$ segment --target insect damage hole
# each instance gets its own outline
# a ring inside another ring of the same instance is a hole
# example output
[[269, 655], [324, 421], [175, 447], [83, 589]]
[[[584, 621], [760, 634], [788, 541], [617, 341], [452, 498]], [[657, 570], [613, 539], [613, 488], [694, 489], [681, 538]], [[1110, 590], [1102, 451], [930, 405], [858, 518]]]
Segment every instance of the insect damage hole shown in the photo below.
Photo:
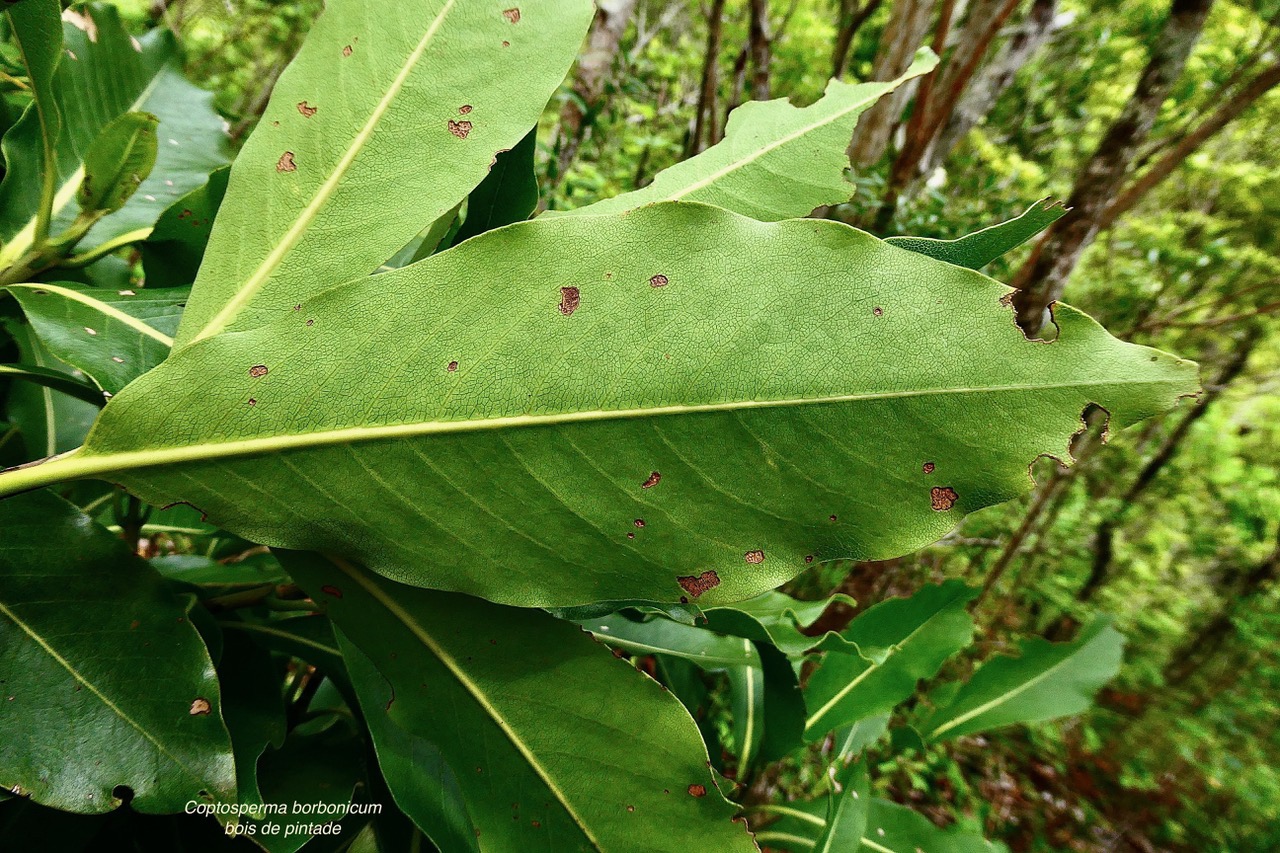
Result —
[[933, 510], [938, 511], [946, 511], [951, 509], [955, 504], [958, 499], [958, 494], [952, 487], [935, 487], [930, 490], [931, 505]]
[[193, 716], [207, 715], [211, 713], [211, 703], [206, 699], [202, 697], [197, 697], [190, 705], [189, 714]]
[[277, 171], [283, 173], [290, 173], [295, 172], [297, 168], [295, 160], [295, 154], [291, 151], [285, 151], [278, 160], [276, 166]]
[[267, 375], [269, 371], [268, 367], [262, 363], [251, 367], [248, 372], [249, 376], [253, 378], [260, 378]]
[[521, 19], [521, 13], [520, 9], [516, 7], [506, 9], [502, 13], [503, 17], [511, 23], [514, 24], [518, 23]]
[[466, 139], [473, 128], [472, 122], [466, 120], [456, 121], [450, 118], [447, 122], [447, 128], [451, 134], [460, 139]]
[[560, 288], [561, 298], [558, 308], [561, 313], [566, 316], [570, 316], [578, 309], [581, 300], [579, 288], [569, 286]]
[[349, 45], [344, 46], [342, 50], [342, 55], [345, 57], [350, 57], [353, 52], [353, 46]]
[[455, 360], [448, 363], [446, 369], [449, 372], [455, 372], [458, 370], [459, 362]]
[[309, 105], [308, 101], [304, 100], [297, 103], [297, 108], [301, 115], [307, 118], [314, 116], [318, 110], [317, 107]]
[[705, 571], [698, 576], [683, 576], [677, 577], [678, 584], [690, 595], [695, 598], [720, 585], [721, 581], [716, 571]]

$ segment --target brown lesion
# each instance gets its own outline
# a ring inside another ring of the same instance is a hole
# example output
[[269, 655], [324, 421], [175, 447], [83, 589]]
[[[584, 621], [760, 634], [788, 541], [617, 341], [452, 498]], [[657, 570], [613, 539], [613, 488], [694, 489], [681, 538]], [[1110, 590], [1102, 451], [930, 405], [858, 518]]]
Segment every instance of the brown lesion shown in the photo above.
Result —
[[923, 464], [922, 469], [923, 473], [928, 474], [932, 474], [935, 470], [936, 467], [934, 462], [928, 461]]
[[716, 571], [705, 571], [697, 576], [681, 576], [676, 579], [679, 584], [690, 596], [695, 598], [720, 585], [721, 581]]
[[268, 367], [262, 363], [251, 367], [248, 372], [250, 377], [255, 378], [260, 378], [267, 375], [269, 371]]
[[353, 52], [352, 46], [348, 44], [342, 48], [342, 55], [345, 57], [350, 57]]
[[581, 297], [579, 288], [570, 286], [560, 288], [561, 296], [561, 300], [558, 307], [560, 312], [566, 316], [572, 315], [580, 305]]
[[669, 283], [669, 277], [664, 274], [656, 274], [649, 279], [649, 283], [651, 287], [657, 288], [666, 287]]
[[276, 166], [276, 171], [284, 173], [290, 173], [295, 172], [297, 168], [295, 160], [295, 154], [291, 151], [285, 151], [278, 160]]
[[447, 128], [451, 134], [460, 139], [466, 139], [473, 128], [472, 122], [466, 120], [458, 121], [451, 119], [447, 123]]
[[744, 553], [744, 560], [749, 564], [757, 565], [763, 563], [765, 559], [765, 555], [763, 551], [758, 549]]
[[507, 9], [502, 12], [503, 17], [509, 22], [513, 24], [519, 23], [521, 19], [521, 10], [517, 7], [513, 7]]
[[211, 703], [206, 699], [202, 697], [197, 697], [191, 704], [189, 711], [189, 715], [196, 716], [207, 715], [211, 713]]
[[653, 471], [645, 481], [641, 485], [641, 489], [650, 489], [657, 485], [661, 479], [661, 474], [657, 471]]
[[297, 103], [297, 108], [301, 115], [307, 118], [314, 116], [318, 110], [317, 107], [309, 105], [308, 101], [304, 100]]
[[958, 494], [952, 487], [933, 487], [930, 492], [931, 502], [932, 509], [936, 511], [945, 511], [949, 510], [954, 506], [958, 499]]

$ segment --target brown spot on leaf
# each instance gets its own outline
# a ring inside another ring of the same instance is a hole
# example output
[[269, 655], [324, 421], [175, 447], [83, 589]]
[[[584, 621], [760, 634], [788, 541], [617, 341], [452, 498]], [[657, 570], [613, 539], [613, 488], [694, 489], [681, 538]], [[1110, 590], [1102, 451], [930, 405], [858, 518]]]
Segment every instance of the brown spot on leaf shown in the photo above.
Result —
[[317, 107], [311, 106], [305, 99], [297, 104], [297, 108], [301, 115], [307, 118], [309, 118], [315, 115], [317, 111]]
[[135, 619], [130, 624], [130, 630], [136, 630], [140, 625], [140, 621]]
[[459, 114], [464, 115], [471, 113], [473, 109], [472, 105], [466, 104], [460, 106], [458, 110]]
[[351, 45], [345, 45], [342, 50], [342, 55], [345, 57], [349, 57], [353, 54], [353, 49]]
[[315, 322], [314, 319], [308, 319], [305, 324], [308, 328], [309, 327], [313, 326]]
[[621, 659], [625, 657], [625, 653], [620, 649], [615, 648], [611, 650], [611, 652], [615, 658]]
[[635, 527], [639, 528], [643, 528], [647, 525], [643, 518], [636, 518], [633, 523]]
[[804, 557], [804, 563], [812, 563], [815, 559], [814, 555], [811, 554]]
[[953, 488], [947, 487], [933, 487], [930, 492], [932, 509], [936, 511], [946, 511], [952, 509], [958, 498], [958, 494]]
[[924, 463], [922, 467], [922, 471], [926, 474], [930, 474], [934, 472], [935, 468], [935, 463], [930, 461]]
[[764, 562], [765, 556], [764, 552], [761, 550], [754, 550], [746, 553], [744, 556], [745, 561], [749, 564], [759, 564]]
[[285, 151], [277, 161], [276, 168], [278, 172], [287, 173], [295, 172], [297, 167], [295, 161], [293, 151]]
[[266, 365], [259, 364], [254, 366], [249, 369], [249, 376], [253, 378], [260, 378], [268, 374], [269, 371]]
[[247, 404], [251, 407], [257, 406], [257, 402], [256, 398], [248, 398]]
[[626, 808], [627, 812], [631, 813], [635, 813], [635, 809], [634, 805], [627, 805]]
[[192, 701], [188, 714], [195, 716], [200, 715], [208, 715], [211, 711], [211, 704], [206, 698], [199, 697]]
[[627, 539], [635, 539], [635, 533], [633, 532], [629, 532], [625, 535]]
[[837, 520], [837, 515], [833, 514], [829, 516], [829, 521], [834, 522], [838, 521]]
[[873, 315], [877, 317], [883, 316], [884, 312], [881, 307], [874, 307], [873, 310]]
[[645, 481], [641, 484], [641, 488], [645, 489], [649, 489], [657, 485], [661, 479], [661, 474], [657, 471], [653, 471]]
[[687, 790], [690, 795], [696, 798], [699, 798], [705, 796], [707, 792], [705, 785], [695, 783], [689, 785]]
[[448, 130], [451, 134], [460, 139], [466, 139], [473, 128], [472, 122], [466, 120], [458, 121], [451, 119], [447, 123]]
[[715, 571], [706, 571], [697, 576], [682, 576], [677, 578], [679, 585], [690, 595], [695, 598], [716, 587], [721, 583], [719, 576]]
[[332, 597], [340, 599], [344, 596], [340, 588], [332, 585], [325, 585], [320, 588], [322, 592]]
[[506, 18], [510, 23], [515, 24], [521, 20], [521, 13], [519, 8], [513, 7], [507, 9], [502, 12], [504, 18]]
[[502, 43], [502, 48], [506, 48], [510, 47], [510, 42], [505, 40]]
[[649, 283], [652, 287], [657, 288], [666, 287], [669, 283], [669, 278], [664, 274], [656, 274], [649, 279]]
[[575, 287], [560, 287], [561, 296], [561, 300], [558, 307], [561, 313], [566, 316], [570, 316], [576, 311], [580, 304], [580, 293], [579, 288]]
[[686, 604], [690, 601], [689, 600], [687, 596], [680, 596], [679, 600], [681, 604]]
[[455, 360], [449, 362], [447, 366], [447, 372], [456, 372], [458, 368], [458, 362]]

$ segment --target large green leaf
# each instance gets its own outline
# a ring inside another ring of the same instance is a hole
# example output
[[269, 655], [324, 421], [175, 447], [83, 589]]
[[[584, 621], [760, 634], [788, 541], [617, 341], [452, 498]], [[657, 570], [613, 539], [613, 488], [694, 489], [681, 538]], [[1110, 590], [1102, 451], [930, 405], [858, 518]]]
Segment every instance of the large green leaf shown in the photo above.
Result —
[[1075, 641], [1055, 644], [1038, 637], [1021, 642], [1019, 657], [998, 656], [986, 662], [946, 705], [935, 712], [922, 729], [922, 736], [928, 740], [951, 738], [1012, 724], [1045, 721], [1082, 712], [1089, 707], [1096, 692], [1117, 673], [1122, 662], [1124, 638], [1105, 618], [1098, 618], [1082, 629]]
[[489, 173], [468, 197], [466, 219], [454, 239], [455, 244], [498, 227], [528, 219], [536, 209], [539, 197], [539, 189], [535, 171], [536, 129], [526, 134], [511, 150], [498, 153]]
[[838, 853], [858, 850], [865, 834], [871, 805], [869, 777], [865, 762], [854, 762], [840, 769], [833, 777], [841, 783], [841, 790], [830, 793], [824, 828], [813, 846], [814, 853]]
[[[755, 850], [748, 834], [732, 820], [734, 808], [717, 794], [703, 745], [691, 720], [675, 698], [572, 626], [539, 611], [507, 608], [470, 598], [405, 587], [339, 560], [285, 553], [280, 557], [296, 581], [320, 603], [340, 630], [340, 642], [365, 654], [381, 678], [365, 680], [359, 663], [351, 669], [364, 716], [386, 715], [399, 730], [434, 743], [452, 770], [485, 849], [683, 851], [699, 847], [720, 851]], [[380, 754], [404, 741], [378, 738], [382, 723], [370, 724]], [[404, 777], [393, 773], [386, 776], [393, 789]]]
[[0, 503], [0, 569], [4, 580], [0, 600], [0, 745], [0, 784], [48, 806], [83, 813], [109, 812], [120, 804], [118, 787], [132, 790], [132, 808], [145, 813], [179, 813], [187, 802], [205, 797], [235, 801], [235, 773], [230, 740], [221, 715], [218, 683], [211, 660], [185, 609], [168, 591], [161, 577], [122, 543], [69, 504], [43, 491]]
[[183, 196], [166, 209], [157, 220], [148, 238], [140, 245], [146, 283], [147, 288], [165, 288], [189, 284], [194, 280], [208, 243], [213, 221], [225, 194], [230, 168], [221, 168], [211, 174], [207, 183]]
[[1068, 212], [1067, 208], [1046, 198], [1034, 204], [1020, 216], [953, 240], [900, 236], [887, 238], [887, 243], [971, 269], [980, 269], [1033, 237]]
[[[761, 223], [697, 203], [648, 205], [620, 216], [574, 217], [509, 225], [406, 268], [342, 285], [257, 329], [211, 338], [176, 353], [108, 403], [83, 451], [36, 467], [0, 474], [0, 494], [70, 477], [110, 477], [159, 506], [185, 499], [222, 527], [257, 542], [338, 553], [402, 581], [523, 605], [562, 606], [606, 599], [741, 601], [789, 579], [818, 560], [900, 556], [939, 538], [967, 512], [1027, 491], [1029, 464], [1042, 454], [1063, 455], [1088, 403], [1106, 407], [1117, 428], [1165, 409], [1196, 388], [1194, 364], [1116, 340], [1085, 315], [1062, 305], [1058, 341], [1028, 342], [1012, 321], [1007, 288], [977, 273], [898, 249], [840, 223], [813, 220]], [[1019, 425], [993, 434], [992, 422]]]
[[206, 261], [199, 273], [191, 305], [178, 337], [179, 346], [216, 333], [234, 322], [242, 327], [269, 322], [324, 287], [373, 272], [424, 228], [460, 202], [484, 178], [497, 153], [513, 147], [537, 121], [541, 111], [571, 65], [593, 16], [589, 0], [542, 0], [513, 12], [507, 0], [330, 0], [292, 64], [281, 74], [263, 118], [232, 167], [226, 202], [214, 226]]
[[37, 335], [55, 357], [88, 375], [106, 392], [114, 395], [126, 385], [164, 360], [172, 344], [172, 334], [189, 293], [187, 288], [107, 290], [73, 285], [24, 284], [9, 286], [8, 290], [18, 301]]
[[909, 598], [884, 600], [856, 618], [842, 634], [862, 651], [861, 655], [830, 653], [808, 680], [804, 693], [809, 715], [806, 725], [806, 740], [814, 741], [826, 735], [830, 731], [889, 711], [913, 694], [919, 681], [934, 676], [944, 662], [971, 642], [974, 626], [964, 607], [978, 592], [956, 580], [939, 585], [928, 585]]
[[[27, 70], [32, 100], [20, 119], [5, 133], [2, 146], [5, 163], [4, 180], [0, 184], [0, 238], [8, 239], [12, 232], [3, 226], [14, 210], [23, 208], [47, 218], [51, 212], [45, 206], [51, 202], [57, 187], [57, 170], [53, 166], [57, 161], [56, 143], [61, 132], [62, 120], [53, 82], [62, 47], [61, 7], [57, 0], [29, 0], [19, 6], [6, 11], [13, 41]], [[32, 235], [38, 230], [46, 235], [51, 222], [46, 218], [38, 223], [31, 222]], [[12, 260], [12, 256], [0, 253], [0, 259]], [[8, 265], [0, 260], [0, 267]]]
[[108, 123], [84, 154], [84, 176], [77, 192], [77, 201], [84, 214], [109, 214], [119, 210], [134, 194], [154, 168], [158, 151], [156, 132], [159, 121], [154, 115], [142, 112], [126, 112]]
[[[64, 51], [55, 76], [55, 88], [63, 118], [57, 146], [59, 166], [54, 207], [54, 234], [67, 227], [78, 212], [74, 201], [84, 175], [84, 157], [104, 129], [121, 114], [142, 110], [159, 118], [157, 159], [154, 168], [122, 209], [101, 219], [89, 232], [82, 247], [95, 246], [118, 237], [143, 237], [165, 208], [180, 197], [204, 183], [209, 173], [229, 160], [225, 123], [212, 107], [212, 95], [187, 82], [180, 74], [181, 57], [174, 35], [163, 27], [135, 40], [125, 28], [115, 7], [105, 4], [78, 6], [64, 13]], [[5, 266], [33, 244], [40, 175], [26, 162], [21, 169], [6, 173], [4, 203], [0, 203], [0, 236], [8, 241], [0, 255], [0, 266]], [[9, 135], [20, 134], [21, 128], [15, 127]]]
[[[72, 450], [83, 442], [99, 412], [100, 404], [87, 402], [79, 393], [73, 396], [54, 389], [51, 383], [36, 384], [24, 381], [15, 383], [9, 392], [5, 407], [9, 418], [20, 430], [29, 458], [40, 458]], [[11, 330], [24, 364], [41, 370], [65, 372], [72, 381], [88, 381], [72, 367], [56, 358], [44, 344], [31, 325], [14, 325]]]
[[850, 84], [831, 79], [823, 97], [809, 107], [795, 108], [785, 99], [747, 102], [732, 112], [722, 141], [698, 155], [662, 171], [648, 186], [568, 212], [592, 215], [617, 213], [658, 201], [696, 201], [713, 204], [766, 222], [806, 216], [819, 206], [848, 202], [855, 188], [844, 175], [850, 165], [846, 151], [861, 114], [894, 88], [933, 69], [939, 60], [925, 48], [901, 77], [887, 82]]
[[[882, 799], [872, 798], [865, 819], [866, 823], [860, 845], [834, 848], [845, 853], [945, 853], [1007, 853], [1007, 846], [989, 841], [976, 832], [960, 827], [938, 828], [924, 815], [904, 806]], [[757, 837], [768, 849], [804, 853], [815, 850], [825, 830], [827, 802], [818, 801], [789, 803], [784, 806], [765, 806], [762, 811], [783, 816], [758, 833]]]

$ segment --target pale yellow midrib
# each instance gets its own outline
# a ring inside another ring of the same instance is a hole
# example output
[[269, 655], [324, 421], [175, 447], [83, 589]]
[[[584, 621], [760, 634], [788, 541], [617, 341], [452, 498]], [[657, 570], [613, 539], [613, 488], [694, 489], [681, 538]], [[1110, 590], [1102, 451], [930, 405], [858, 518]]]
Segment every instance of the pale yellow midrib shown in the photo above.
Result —
[[943, 733], [959, 726], [990, 710], [1003, 704], [1042, 682], [1052, 673], [1074, 660], [1076, 656], [1102, 634], [1098, 634], [1086, 643], [1063, 659], [1038, 675], [1010, 691], [1006, 692], [937, 728], [928, 734], [930, 738], [935, 738]]
[[365, 573], [341, 558], [329, 557], [330, 561], [362, 587], [400, 621], [451, 673], [505, 735], [562, 806], [596, 850], [605, 849], [570, 803], [568, 798], [530, 749], [505, 721], [504, 717], [489, 701], [485, 693], [467, 674], [460, 664], [437, 643], [433, 636]]
[[361, 152], [389, 107], [399, 93], [457, 0], [448, 0], [426, 31], [365, 123], [330, 174], [307, 205], [263, 261], [245, 281], [228, 302], [187, 344], [191, 344], [220, 332], [233, 322], [240, 310], [252, 300], [302, 237], [328, 201], [352, 164]]
[[855, 689], [858, 684], [872, 673], [878, 670], [895, 655], [901, 652], [902, 648], [935, 619], [949, 606], [956, 600], [952, 597], [924, 620], [904, 638], [893, 646], [891, 651], [880, 664], [869, 660], [869, 666], [810, 717], [806, 720], [805, 729], [810, 728], [815, 722], [828, 713], [851, 692]]
[[77, 670], [36, 632], [16, 615], [7, 605], [0, 601], [0, 611], [36, 643], [77, 681], [86, 688], [100, 701], [121, 719], [132, 727], [147, 740], [153, 744], [159, 752], [169, 758], [173, 763], [187, 771], [193, 778], [202, 779], [201, 775], [172, 753], [159, 741], [126, 713]]
[[41, 464], [0, 473], [0, 496], [35, 486], [108, 473], [187, 462], [199, 462], [265, 453], [377, 440], [486, 431], [491, 430], [730, 411], [971, 393], [976, 394], [1148, 384], [1174, 384], [1174, 380], [1142, 380], [1082, 381], [1059, 383], [1037, 383], [969, 388], [931, 389], [766, 401], [736, 401], [712, 404], [667, 406], [641, 409], [574, 412], [549, 415], [524, 415], [475, 420], [437, 421], [358, 427], [134, 451], [95, 453], [83, 446]]
[[820, 128], [831, 124], [854, 111], [865, 108], [912, 77], [917, 76], [917, 72], [908, 71], [901, 76], [884, 84], [885, 88], [823, 119], [801, 128], [753, 152], [749, 155], [725, 166], [708, 176], [664, 198], [663, 201], [677, 201], [709, 185], [763, 157], [781, 147], [795, 141]]
[[173, 339], [136, 318], [121, 311], [108, 303], [97, 300], [82, 293], [55, 285], [41, 284], [22, 284], [20, 285], [11, 285], [10, 288], [20, 288], [33, 291], [46, 291], [59, 294], [63, 297], [82, 304], [132, 328], [137, 331], [169, 347], [173, 346]]

